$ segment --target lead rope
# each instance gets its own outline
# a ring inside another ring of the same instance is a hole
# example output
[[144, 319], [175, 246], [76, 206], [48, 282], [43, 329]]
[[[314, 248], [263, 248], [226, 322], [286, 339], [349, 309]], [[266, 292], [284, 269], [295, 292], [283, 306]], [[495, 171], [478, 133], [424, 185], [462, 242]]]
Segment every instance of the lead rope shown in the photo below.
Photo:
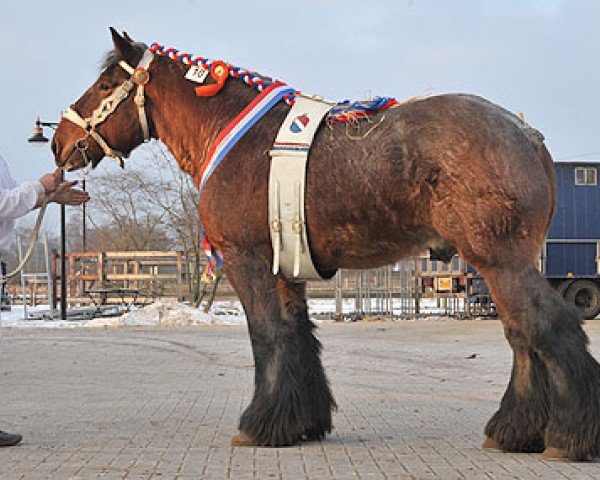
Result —
[[[21, 261], [15, 269], [5, 275], [0, 277], [0, 285], [5, 286], [8, 279], [12, 277], [21, 271], [26, 263], [29, 259], [33, 251], [38, 239], [40, 229], [48, 203], [48, 198], [45, 198], [41, 206], [37, 217], [35, 226], [31, 236], [30, 242], [27, 250]], [[0, 358], [2, 353], [3, 338], [2, 331], [3, 326], [2, 323], [2, 319], [1, 308], [0, 311]]]
[[[21, 271], [26, 263], [30, 258], [38, 239], [39, 233], [49, 200], [49, 197], [45, 197], [42, 202], [30, 240], [28, 248], [22, 260], [14, 270], [0, 277], [0, 285], [6, 285], [7, 281]], [[2, 354], [3, 341], [2, 328], [3, 330], [1, 309], [0, 310], [0, 359]], [[55, 171], [62, 171], [61, 166]]]
[[[0, 284], [4, 284], [11, 278], [20, 272], [24, 267], [24, 266], [31, 256], [37, 242], [41, 226], [49, 201], [49, 197], [44, 197], [37, 216], [35, 225], [32, 233], [27, 251], [21, 261], [14, 270], [0, 277]], [[58, 168], [55, 172], [60, 172], [63, 168]]]
[[[36, 245], [44, 215], [48, 204], [48, 198], [46, 197], [43, 201], [37, 216], [35, 226], [31, 236], [28, 248], [24, 256], [21, 261], [14, 270], [0, 277], [0, 285], [5, 286], [8, 280], [17, 274], [22, 270], [29, 259]], [[0, 356], [2, 351], [2, 327], [1, 308], [0, 311]], [[25, 297], [23, 301], [26, 301]]]
[[29, 259], [36, 245], [39, 234], [40, 229], [43, 219], [48, 204], [48, 200], [49, 199], [45, 198], [40, 208], [36, 221], [34, 229], [31, 236], [29, 245], [27, 250], [24, 256], [21, 261], [14, 270], [10, 272], [3, 276], [0, 276], [0, 283], [5, 284], [7, 280], [11, 278], [20, 272], [23, 268], [26, 263]]
[[[49, 200], [49, 197], [46, 196], [43, 200], [38, 213], [27, 251], [19, 264], [14, 270], [0, 277], [0, 285], [17, 274], [24, 268], [24, 266], [29, 259], [36, 245], [39, 233]], [[61, 172], [65, 167], [58, 167], [54, 173]]]

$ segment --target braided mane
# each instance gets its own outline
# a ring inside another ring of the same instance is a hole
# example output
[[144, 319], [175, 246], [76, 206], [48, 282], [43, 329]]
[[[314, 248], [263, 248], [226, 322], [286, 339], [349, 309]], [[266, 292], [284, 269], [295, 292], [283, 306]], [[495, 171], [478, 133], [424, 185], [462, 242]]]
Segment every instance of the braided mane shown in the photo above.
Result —
[[[209, 70], [214, 60], [199, 56], [195, 56], [189, 53], [183, 53], [174, 48], [168, 48], [155, 42], [151, 45], [150, 49], [154, 54], [166, 57], [183, 63], [190, 66], [201, 66]], [[239, 79], [261, 92], [261, 91], [276, 81], [270, 77], [259, 74], [256, 72], [247, 70], [227, 63], [230, 68], [229, 73], [231, 77]], [[284, 97], [284, 101], [290, 106], [294, 104], [295, 94], [289, 94]]]
[[[327, 123], [345, 122], [363, 119], [373, 114], [398, 105], [397, 101], [390, 97], [382, 97], [378, 96], [369, 100], [352, 102], [348, 100], [338, 102], [327, 116]], [[182, 52], [174, 48], [164, 46], [154, 42], [149, 48], [152, 53], [192, 66], [201, 66], [206, 69], [210, 69], [215, 60]], [[239, 79], [260, 92], [275, 82], [273, 78], [227, 63], [229, 67], [229, 76]], [[104, 57], [101, 63], [101, 70], [117, 65], [120, 59], [116, 51], [110, 50]], [[283, 99], [290, 107], [294, 104], [296, 95], [301, 93], [297, 90], [293, 93], [287, 94]], [[141, 51], [149, 47], [143, 43], [134, 41], [133, 46]]]
[[[398, 101], [390, 97], [381, 97], [379, 96], [369, 100], [353, 102], [347, 100], [337, 103], [332, 110], [327, 116], [327, 122], [331, 123], [344, 122], [363, 119], [373, 114], [398, 105]], [[150, 50], [155, 54], [163, 56], [183, 63], [190, 66], [201, 66], [206, 69], [209, 70], [214, 60], [188, 53], [183, 53], [174, 48], [168, 48], [155, 42], [151, 45]], [[230, 67], [229, 75], [234, 78], [240, 79], [260, 92], [276, 81], [270, 77], [229, 64], [226, 64]], [[297, 90], [293, 93], [286, 95], [283, 100], [290, 106], [294, 105], [295, 97], [301, 93]]]

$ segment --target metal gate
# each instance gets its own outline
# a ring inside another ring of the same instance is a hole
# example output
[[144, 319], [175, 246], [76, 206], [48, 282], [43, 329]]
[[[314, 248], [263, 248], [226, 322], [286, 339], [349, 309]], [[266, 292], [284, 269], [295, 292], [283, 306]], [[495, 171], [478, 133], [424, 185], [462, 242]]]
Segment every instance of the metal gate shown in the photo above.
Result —
[[[326, 283], [330, 285], [328, 293], [324, 282], [312, 282], [308, 289], [308, 295], [312, 300], [314, 315], [321, 318], [351, 319], [358, 319], [367, 317], [405, 318], [414, 316], [416, 311], [416, 260], [410, 259], [382, 268], [366, 270], [339, 270], [331, 281]], [[328, 309], [326, 302], [319, 303], [319, 298], [330, 297], [333, 293], [334, 309]]]

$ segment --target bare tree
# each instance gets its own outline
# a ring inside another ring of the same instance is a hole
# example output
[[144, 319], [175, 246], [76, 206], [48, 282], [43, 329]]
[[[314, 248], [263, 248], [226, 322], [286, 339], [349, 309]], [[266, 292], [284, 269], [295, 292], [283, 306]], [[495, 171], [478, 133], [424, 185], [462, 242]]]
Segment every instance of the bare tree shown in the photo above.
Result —
[[[145, 148], [146, 156], [142, 166], [128, 165], [124, 172], [96, 174], [89, 181], [91, 197], [87, 210], [87, 244], [91, 250], [117, 249], [122, 250], [180, 249], [186, 252], [189, 289], [195, 302], [200, 296], [202, 271], [206, 262], [202, 250], [200, 234], [201, 230], [198, 209], [198, 192], [191, 178], [180, 170], [175, 160], [161, 144], [156, 141]], [[72, 219], [69, 225], [75, 235], [80, 229], [81, 221], [80, 217]]]
[[198, 209], [198, 191], [191, 177], [180, 169], [176, 161], [168, 151], [161, 144], [155, 143], [148, 148], [148, 160], [153, 167], [153, 177], [165, 187], [161, 189], [152, 189], [149, 193], [149, 201], [165, 214], [169, 224], [176, 243], [186, 254], [188, 266], [188, 285], [194, 304], [198, 304], [201, 292], [201, 275], [206, 262], [201, 243], [201, 227]]
[[[169, 248], [170, 244], [167, 225], [165, 225], [165, 212], [156, 209], [156, 205], [149, 200], [149, 191], [156, 189], [160, 190], [163, 186], [152, 178], [144, 171], [129, 168], [125, 173], [107, 173], [93, 177], [93, 190], [87, 210], [88, 214], [86, 221], [89, 226], [88, 233], [88, 244], [91, 249], [134, 250], [148, 250]], [[77, 221], [73, 221], [72, 228], [76, 230]]]

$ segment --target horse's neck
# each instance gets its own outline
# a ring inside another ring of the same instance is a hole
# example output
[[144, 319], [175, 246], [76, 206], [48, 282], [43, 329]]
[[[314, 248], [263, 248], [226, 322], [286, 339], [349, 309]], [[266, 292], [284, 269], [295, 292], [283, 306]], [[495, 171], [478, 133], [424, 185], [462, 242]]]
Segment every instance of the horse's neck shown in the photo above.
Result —
[[209, 151], [220, 132], [231, 122], [256, 95], [252, 89], [235, 79], [229, 79], [225, 87], [215, 97], [203, 98], [196, 96], [193, 83], [183, 78], [184, 72], [169, 79], [165, 75], [159, 83], [158, 94], [153, 98], [154, 104], [152, 118], [157, 137], [165, 143], [176, 159], [181, 169], [192, 177], [198, 185], [202, 166], [206, 162]]

